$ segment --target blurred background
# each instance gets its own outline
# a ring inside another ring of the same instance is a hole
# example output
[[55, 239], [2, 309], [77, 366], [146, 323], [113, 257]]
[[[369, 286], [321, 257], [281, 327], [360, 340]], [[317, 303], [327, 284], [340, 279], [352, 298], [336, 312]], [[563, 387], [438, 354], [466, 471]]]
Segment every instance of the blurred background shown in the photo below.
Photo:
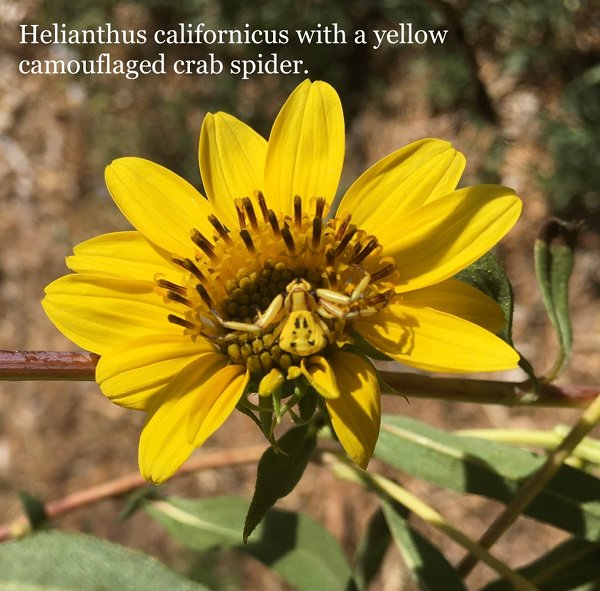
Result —
[[[534, 281], [532, 249], [542, 221], [550, 215], [584, 222], [571, 291], [575, 337], [573, 361], [561, 381], [582, 384], [600, 384], [600, 4], [592, 0], [533, 1], [377, 0], [367, 3], [356, 0], [262, 0], [248, 4], [231, 0], [133, 1], [111, 0], [0, 0], [0, 349], [74, 349], [45, 317], [39, 304], [45, 285], [65, 272], [64, 259], [75, 244], [100, 233], [128, 228], [104, 188], [103, 169], [113, 158], [129, 155], [144, 156], [172, 169], [201, 189], [196, 146], [203, 115], [220, 109], [238, 116], [266, 136], [282, 101], [305, 76], [256, 76], [245, 81], [233, 76], [144, 76], [132, 81], [120, 76], [24, 76], [17, 69], [21, 59], [90, 59], [108, 50], [119, 59], [154, 59], [159, 51], [168, 51], [167, 60], [203, 58], [210, 50], [223, 59], [251, 59], [277, 51], [282, 58], [302, 58], [311, 78], [332, 82], [342, 98], [347, 126], [347, 155], [341, 190], [377, 159], [413, 140], [432, 136], [451, 140], [468, 158], [463, 184], [500, 183], [513, 187], [525, 202], [522, 220], [496, 251], [516, 288], [515, 342], [541, 375], [552, 365], [556, 345]], [[23, 489], [47, 501], [137, 469], [137, 439], [144, 417], [109, 404], [93, 384], [28, 382], [0, 384], [0, 523], [9, 520], [19, 509], [16, 492]], [[303, 29], [335, 22], [351, 36], [355, 29], [397, 29], [400, 22], [412, 22], [414, 29], [449, 29], [444, 45], [386, 45], [375, 51], [370, 45], [200, 46], [115, 45], [108, 48], [91, 45], [19, 45], [19, 24], [65, 23], [68, 29], [91, 29], [108, 22], [119, 29], [171, 29], [179, 23], [205, 23], [210, 29]], [[120, 523], [116, 516], [123, 502], [116, 499], [62, 520], [65, 529], [90, 532], [148, 552], [219, 589], [257, 588], [279, 590], [287, 587], [252, 563], [228, 557], [200, 559], [182, 551], [142, 514]], [[373, 504], [349, 485], [336, 483], [324, 469], [310, 467], [300, 487], [282, 505], [305, 510], [325, 523], [351, 552]], [[393, 400], [384, 407], [451, 429], [485, 426], [546, 427], [576, 420], [577, 412], [483, 407], [416, 400]], [[464, 499], [407, 480], [409, 486], [471, 533], [482, 531], [499, 507], [476, 499]], [[204, 472], [169, 484], [168, 492], [206, 496], [228, 492], [252, 494], [253, 467]], [[560, 538], [560, 534], [527, 521], [509, 534], [497, 552], [512, 564], [522, 564]], [[260, 443], [262, 437], [246, 418], [234, 416], [205, 449]], [[378, 589], [407, 589], [399, 556], [391, 556]], [[459, 549], [439, 540], [452, 560], [462, 556]], [[481, 569], [474, 582], [489, 576]]]

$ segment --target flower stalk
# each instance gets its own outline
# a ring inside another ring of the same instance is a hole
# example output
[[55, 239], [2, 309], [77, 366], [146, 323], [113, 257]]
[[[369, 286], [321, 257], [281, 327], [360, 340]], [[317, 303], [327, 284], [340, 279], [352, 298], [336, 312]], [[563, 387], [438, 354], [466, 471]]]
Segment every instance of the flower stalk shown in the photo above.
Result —
[[[530, 382], [498, 381], [454, 378], [442, 378], [404, 372], [382, 371], [380, 375], [386, 384], [396, 391], [384, 393], [416, 398], [423, 398], [484, 404], [497, 404], [507, 406], [532, 406], [578, 408], [586, 408], [595, 398], [599, 388], [589, 386], [540, 384], [537, 393]], [[32, 381], [36, 380], [57, 381], [94, 381], [95, 371], [99, 356], [89, 353], [46, 351], [18, 351], [0, 350], [0, 380], [9, 381]]]

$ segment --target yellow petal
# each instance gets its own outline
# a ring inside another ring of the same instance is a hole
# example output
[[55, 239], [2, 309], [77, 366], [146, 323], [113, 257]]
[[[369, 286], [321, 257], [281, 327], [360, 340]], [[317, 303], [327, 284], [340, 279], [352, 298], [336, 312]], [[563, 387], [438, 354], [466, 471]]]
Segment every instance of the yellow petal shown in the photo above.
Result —
[[343, 164], [345, 143], [343, 113], [338, 95], [330, 85], [320, 81], [311, 83], [307, 79], [295, 89], [284, 105], [274, 123], [269, 139], [265, 171], [265, 190], [268, 203], [274, 209], [291, 215], [294, 195], [300, 195], [307, 208], [314, 197], [324, 197], [330, 204], [336, 193]]
[[176, 253], [182, 256], [193, 256], [195, 250], [190, 238], [191, 229], [196, 228], [207, 236], [212, 236], [214, 230], [208, 221], [208, 217], [213, 211], [208, 202], [185, 180], [166, 168], [142, 158], [119, 158], [107, 167], [105, 175], [106, 183], [110, 193], [120, 210], [133, 226], [148, 240], [171, 253]]
[[197, 389], [214, 373], [224, 366], [226, 359], [222, 356], [204, 356], [199, 360], [190, 364], [177, 375], [161, 392], [157, 393], [149, 418], [143, 430], [140, 438], [138, 458], [140, 471], [143, 477], [156, 483], [162, 482], [171, 477], [197, 446], [190, 444], [186, 435], [186, 426], [193, 408], [196, 403]]
[[46, 287], [46, 296], [42, 302], [45, 312], [60, 331], [72, 341], [80, 347], [101, 355], [124, 341], [147, 335], [162, 334], [181, 334], [182, 329], [167, 320], [167, 315], [177, 309], [168, 306], [154, 292], [154, 283], [75, 274], [61, 277]]
[[330, 361], [340, 387], [341, 394], [339, 398], [326, 400], [326, 405], [336, 434], [346, 452], [354, 462], [362, 468], [366, 468], [373, 453], [379, 432], [381, 415], [379, 386], [377, 376], [370, 363], [358, 356], [340, 351], [333, 354]]
[[465, 166], [464, 156], [452, 147], [449, 142], [436, 139], [424, 139], [408, 145], [379, 161], [361, 175], [350, 187], [340, 203], [339, 210], [342, 219], [348, 213], [352, 214], [353, 223], [371, 233], [377, 233], [382, 227], [395, 226], [396, 230], [407, 212], [454, 191]]
[[408, 291], [434, 284], [450, 277], [466, 267], [492, 248], [510, 229], [516, 223], [521, 211], [521, 202], [511, 189], [494, 185], [481, 185], [462, 189], [408, 213], [400, 226], [376, 233], [383, 247], [382, 255], [394, 256], [400, 276], [396, 292]]
[[183, 273], [181, 268], [177, 267], [166, 260], [166, 252], [162, 257], [157, 248], [152, 246], [138, 231], [126, 231], [104, 234], [86, 241], [74, 247], [74, 255], [67, 257], [67, 266], [77, 273], [145, 281], [152, 281], [157, 273], [174, 282], [179, 281]]
[[481, 327], [461, 318], [430, 308], [402, 303], [392, 303], [377, 315], [356, 323], [356, 330], [375, 347], [394, 359], [409, 366], [432, 371], [459, 373], [497, 371], [515, 368], [520, 360], [516, 351], [498, 337]]
[[96, 369], [96, 379], [103, 393], [114, 403], [124, 407], [145, 410], [151, 403], [154, 395], [190, 363], [206, 355], [218, 355], [210, 344], [199, 338], [195, 343], [188, 335], [151, 335], [127, 341], [111, 349], [101, 357]]
[[336, 380], [336, 376], [328, 362], [325, 358], [318, 356], [312, 356], [308, 358], [303, 357], [301, 363], [301, 371], [312, 387], [322, 396], [327, 399], [340, 398], [340, 391]]
[[401, 300], [404, 304], [415, 307], [427, 307], [459, 317], [474, 323], [494, 333], [498, 332], [507, 324], [503, 311], [495, 301], [480, 291], [456, 279], [449, 279], [432, 286], [402, 294]]
[[202, 445], [208, 437], [214, 433], [230, 415], [239, 401], [249, 380], [249, 373], [243, 365], [230, 365], [221, 369], [195, 388], [195, 397], [187, 423], [187, 439], [196, 447]]
[[267, 144], [266, 140], [247, 125], [230, 115], [220, 112], [215, 114], [207, 114], [203, 122], [199, 144], [199, 160], [202, 179], [209, 200], [220, 219], [229, 228], [237, 228], [237, 216], [233, 199], [247, 197], [253, 198], [257, 190], [264, 191], [263, 181]]

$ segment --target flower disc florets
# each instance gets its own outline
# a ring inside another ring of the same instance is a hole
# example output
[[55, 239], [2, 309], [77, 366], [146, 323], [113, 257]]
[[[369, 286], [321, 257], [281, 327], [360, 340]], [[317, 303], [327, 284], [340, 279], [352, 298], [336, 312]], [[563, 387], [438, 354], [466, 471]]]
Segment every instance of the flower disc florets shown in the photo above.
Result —
[[317, 354], [323, 355], [330, 345], [342, 346], [351, 341], [352, 323], [356, 318], [375, 314], [387, 305], [394, 295], [393, 284], [396, 268], [393, 260], [380, 255], [381, 247], [376, 237], [356, 228], [349, 215], [342, 219], [326, 217], [326, 204], [323, 198], [314, 198], [309, 205], [298, 195], [294, 200], [294, 216], [286, 216], [269, 209], [263, 195], [259, 192], [253, 200], [246, 198], [236, 201], [239, 228], [229, 231], [214, 215], [209, 219], [215, 231], [210, 238], [193, 229], [190, 238], [198, 248], [195, 259], [172, 259], [189, 273], [187, 283], [178, 286], [158, 276], [155, 281], [165, 297], [184, 304], [189, 308], [184, 317], [169, 315], [169, 321], [183, 326], [192, 338], [201, 336], [211, 341], [236, 364], [244, 365], [256, 377], [264, 376], [274, 368], [287, 372], [294, 366], [299, 366], [302, 358]]

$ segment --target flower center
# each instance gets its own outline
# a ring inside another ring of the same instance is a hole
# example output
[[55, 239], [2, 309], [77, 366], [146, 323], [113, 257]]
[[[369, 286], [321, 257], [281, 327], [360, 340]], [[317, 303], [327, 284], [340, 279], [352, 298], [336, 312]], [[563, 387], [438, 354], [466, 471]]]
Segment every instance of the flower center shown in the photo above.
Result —
[[181, 286], [156, 276], [158, 292], [168, 299], [182, 304], [182, 315], [168, 315], [169, 321], [183, 327], [192, 338], [203, 337], [212, 342], [236, 364], [243, 364], [256, 376], [264, 375], [275, 368], [287, 371], [307, 356], [326, 353], [328, 347], [352, 342], [352, 325], [357, 318], [375, 314], [386, 306], [394, 295], [394, 280], [397, 273], [393, 260], [382, 256], [379, 241], [351, 223], [351, 217], [326, 219], [326, 204], [324, 198], [314, 198], [307, 204], [297, 195], [294, 200], [293, 217], [269, 209], [262, 193], [258, 192], [254, 201], [249, 198], [235, 200], [239, 229], [229, 230], [214, 216], [208, 216], [215, 233], [208, 237], [193, 229], [190, 236], [197, 249], [195, 258], [173, 258], [173, 262], [186, 272]]

